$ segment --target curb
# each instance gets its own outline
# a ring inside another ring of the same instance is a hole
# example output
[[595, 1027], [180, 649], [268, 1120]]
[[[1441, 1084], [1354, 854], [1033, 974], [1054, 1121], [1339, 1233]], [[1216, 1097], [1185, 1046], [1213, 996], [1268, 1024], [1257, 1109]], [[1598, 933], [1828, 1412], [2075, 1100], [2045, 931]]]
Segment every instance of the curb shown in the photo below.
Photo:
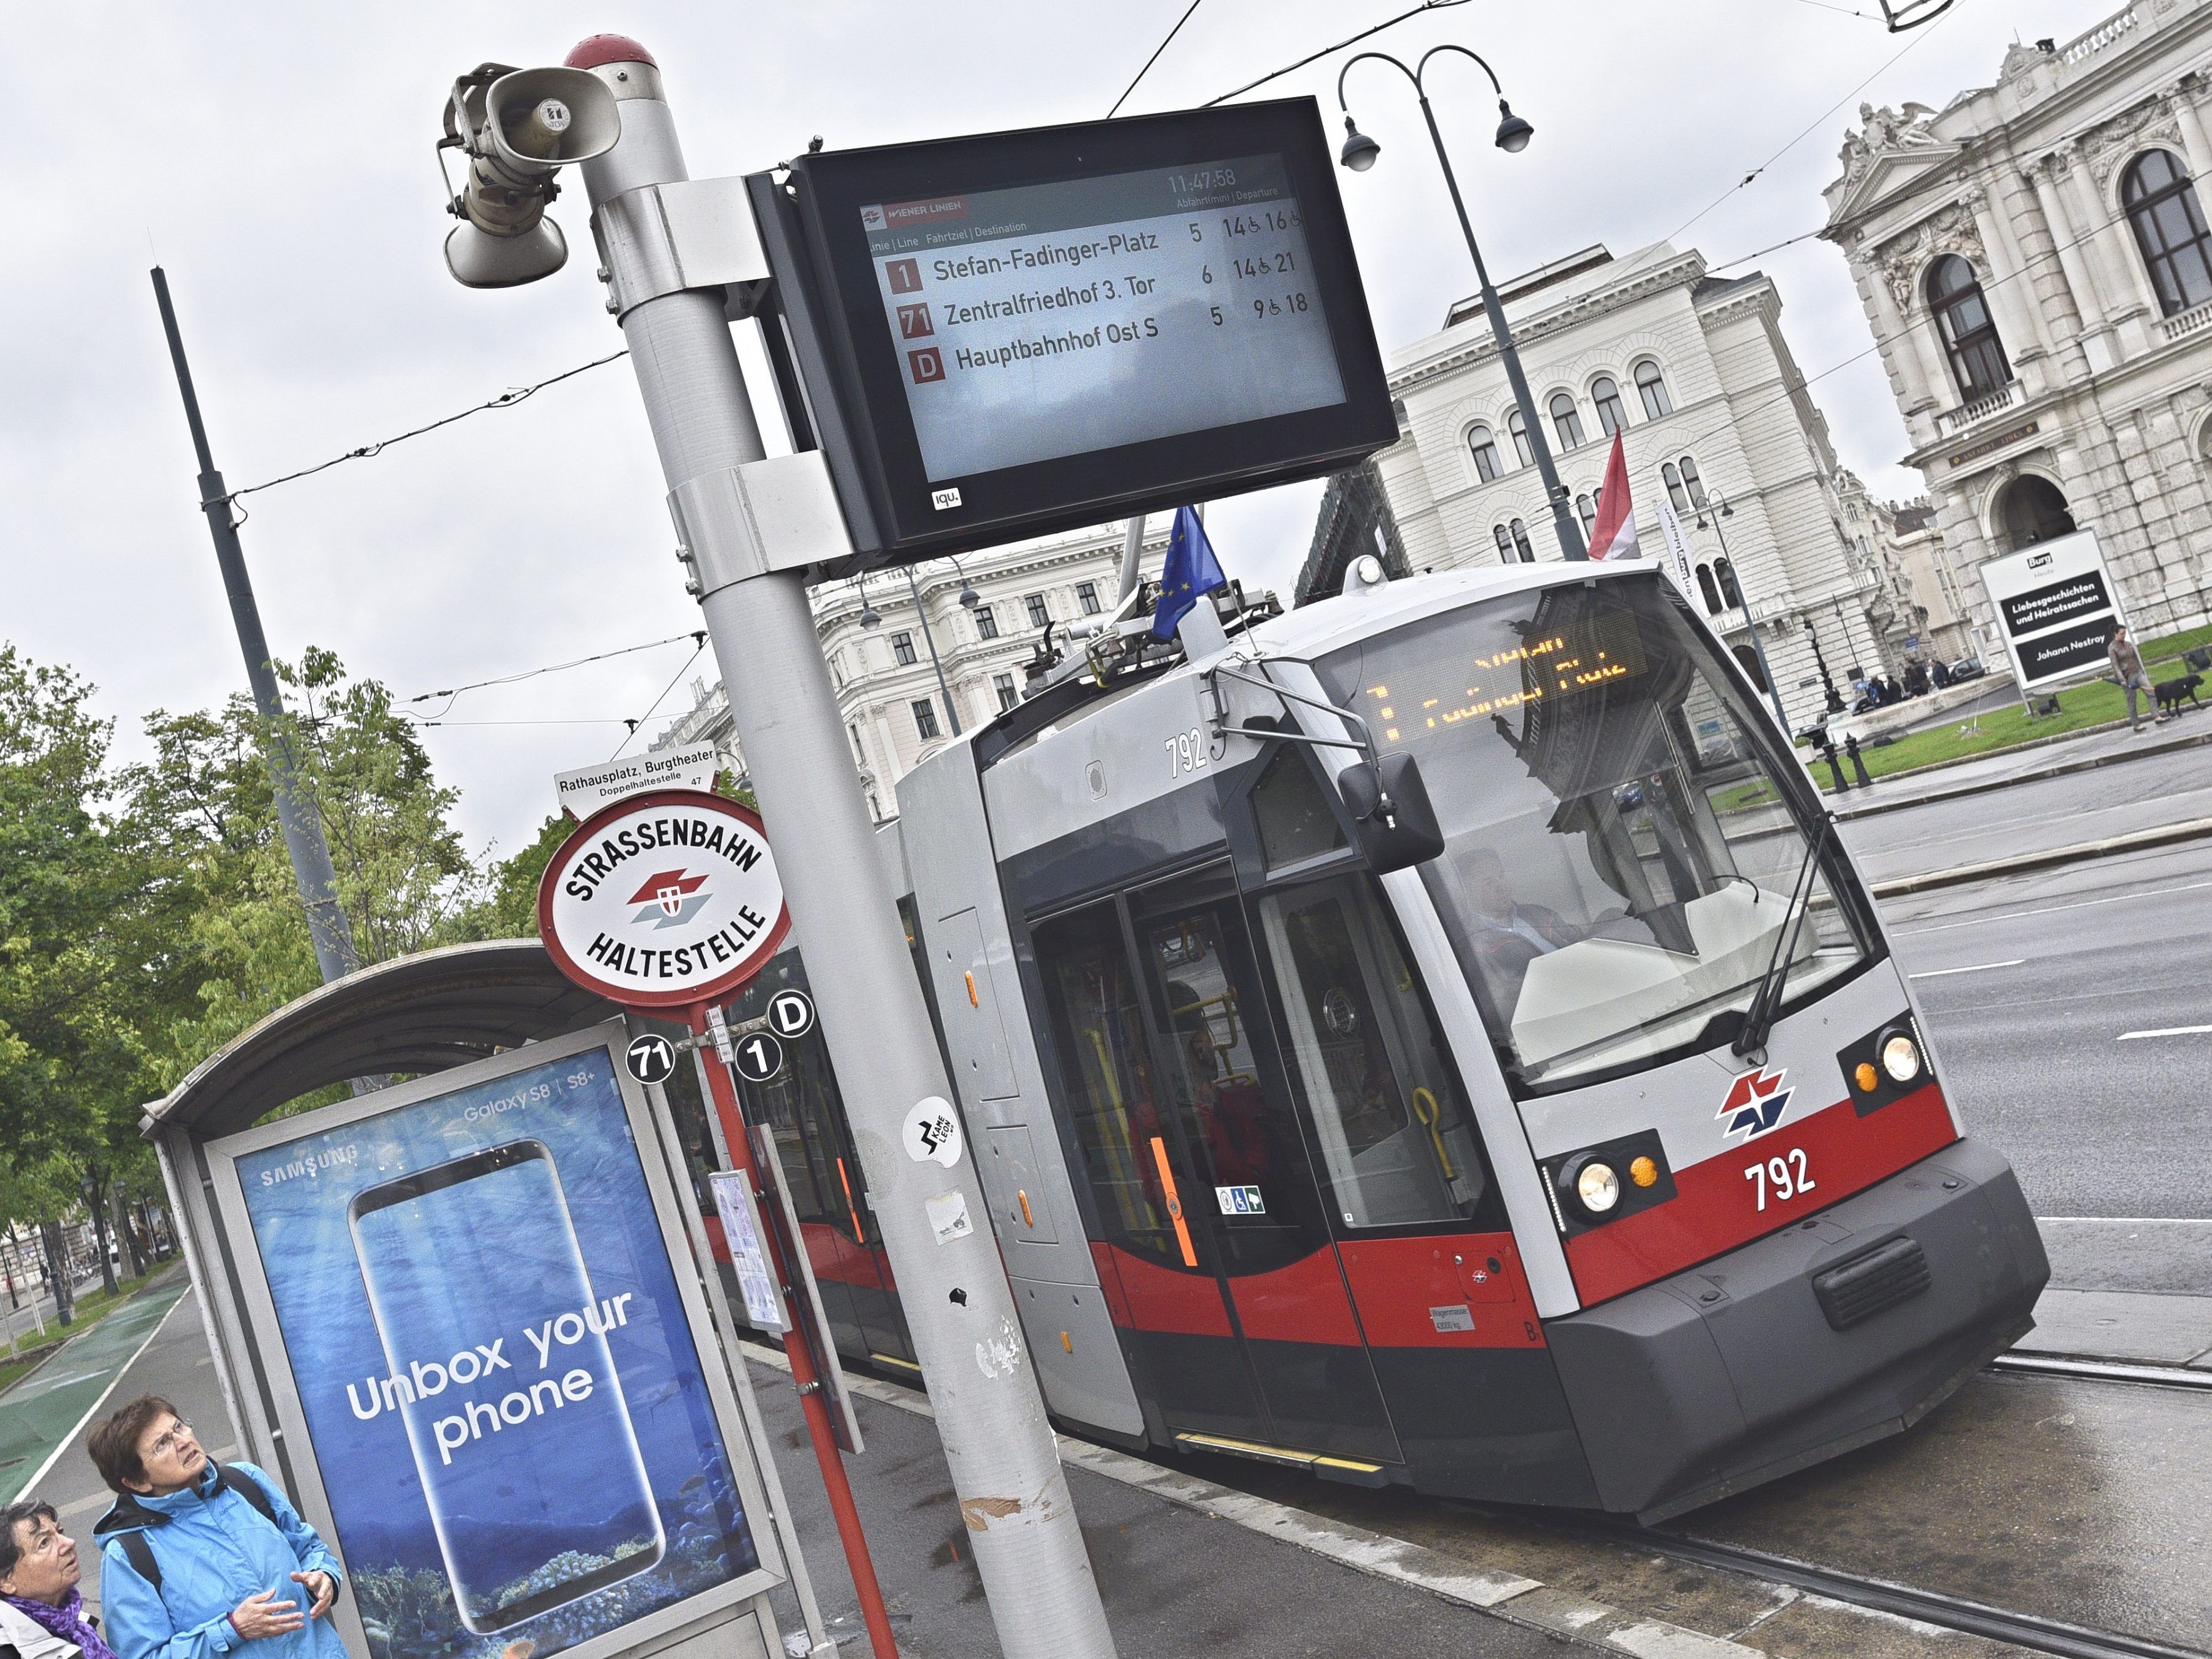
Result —
[[[1178, 1505], [1330, 1559], [1357, 1571], [1603, 1653], [1640, 1659], [1768, 1659], [1765, 1650], [1636, 1614], [1524, 1577], [1489, 1572], [1456, 1563], [1420, 1545], [1320, 1516], [1198, 1479], [1055, 1431], [1055, 1443], [1063, 1462]], [[919, 1416], [934, 1418], [927, 1397], [903, 1388], [848, 1373], [844, 1381], [850, 1392]], [[787, 1373], [789, 1363], [780, 1351], [740, 1340], [734, 1344], [744, 1358]]]
[[1877, 899], [1899, 896], [2187, 842], [2212, 835], [2212, 817], [2190, 820], [2097, 841], [2075, 844], [1873, 883], [1870, 890]]
[[[1834, 810], [1838, 821], [1848, 821], [1903, 809], [1987, 793], [2021, 783], [2035, 781], [2212, 744], [2212, 730], [2192, 736], [2137, 749], [2124, 750], [2054, 764], [2029, 771], [1929, 792], [1905, 799]], [[2092, 727], [1889, 775], [1876, 783], [1936, 772], [2028, 748], [2059, 744], [2118, 729], [2124, 722], [2118, 721]], [[1835, 791], [1821, 788], [1823, 799], [1835, 799]]]

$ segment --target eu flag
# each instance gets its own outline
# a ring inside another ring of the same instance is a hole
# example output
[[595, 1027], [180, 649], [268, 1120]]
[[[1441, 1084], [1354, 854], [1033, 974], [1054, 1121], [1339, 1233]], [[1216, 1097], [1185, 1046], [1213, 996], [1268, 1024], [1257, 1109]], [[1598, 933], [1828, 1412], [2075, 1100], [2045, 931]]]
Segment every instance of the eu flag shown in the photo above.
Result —
[[1154, 638], [1164, 641], [1172, 637], [1181, 619], [1195, 605], [1200, 597], [1226, 585], [1227, 580], [1214, 556], [1202, 523], [1193, 507], [1186, 506], [1176, 511], [1163, 572], [1161, 592], [1156, 605], [1152, 632]]

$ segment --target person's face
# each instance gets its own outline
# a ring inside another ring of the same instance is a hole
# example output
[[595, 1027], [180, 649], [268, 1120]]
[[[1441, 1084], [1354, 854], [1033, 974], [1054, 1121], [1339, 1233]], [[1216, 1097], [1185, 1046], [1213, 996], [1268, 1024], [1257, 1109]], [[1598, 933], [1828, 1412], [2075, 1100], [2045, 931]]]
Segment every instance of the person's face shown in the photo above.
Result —
[[158, 1495], [184, 1489], [204, 1471], [208, 1460], [190, 1427], [172, 1413], [166, 1414], [143, 1431], [137, 1449], [146, 1479], [134, 1489]]
[[19, 1553], [15, 1565], [5, 1577], [0, 1577], [0, 1593], [58, 1604], [79, 1581], [80, 1572], [76, 1546], [53, 1519], [37, 1516], [15, 1523], [15, 1542]]
[[1498, 916], [1509, 914], [1515, 906], [1515, 894], [1500, 862], [1487, 859], [1478, 860], [1470, 870], [1470, 884], [1475, 902], [1485, 914]]

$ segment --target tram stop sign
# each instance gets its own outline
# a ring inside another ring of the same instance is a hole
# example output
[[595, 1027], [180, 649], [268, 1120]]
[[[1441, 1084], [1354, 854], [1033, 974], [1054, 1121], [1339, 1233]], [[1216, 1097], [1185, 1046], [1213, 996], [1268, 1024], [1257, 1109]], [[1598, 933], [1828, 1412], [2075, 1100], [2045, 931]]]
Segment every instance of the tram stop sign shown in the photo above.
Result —
[[620, 1006], [643, 1010], [687, 1008], [724, 1001], [763, 968], [789, 931], [790, 919], [775, 864], [757, 814], [738, 804], [701, 790], [665, 790], [633, 796], [595, 813], [574, 832], [549, 862], [538, 891], [539, 930], [551, 957], [568, 977]]

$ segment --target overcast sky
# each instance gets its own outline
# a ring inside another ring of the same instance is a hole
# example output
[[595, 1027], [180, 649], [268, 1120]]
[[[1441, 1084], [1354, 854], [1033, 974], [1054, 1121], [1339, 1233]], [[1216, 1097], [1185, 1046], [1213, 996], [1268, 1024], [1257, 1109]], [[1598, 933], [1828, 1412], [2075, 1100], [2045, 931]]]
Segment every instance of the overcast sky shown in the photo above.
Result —
[[[612, 29], [642, 40], [661, 63], [695, 176], [758, 170], [823, 134], [832, 148], [1103, 117], [1188, 0], [813, 0], [803, 6], [386, 1], [373, 8], [75, 0], [13, 14], [7, 77], [9, 255], [0, 268], [0, 639], [94, 679], [129, 755], [147, 712], [211, 705], [244, 684], [146, 272], [158, 256], [173, 288], [218, 462], [234, 489], [295, 470], [617, 349], [593, 277], [580, 180], [555, 210], [580, 253], [558, 276], [521, 290], [467, 292], [446, 275], [434, 143], [451, 80], [483, 60], [556, 64], [582, 35]], [[1496, 112], [1474, 66], [1441, 62], [1431, 85], [1492, 270], [1501, 277], [1598, 241], [1621, 253], [1667, 236], [1724, 196], [1677, 240], [1718, 265], [1820, 226], [1845, 123], [1861, 99], [1934, 104], [1990, 80], [2010, 39], [2076, 35], [2116, 8], [2106, 0], [1963, 0], [1934, 27], [1891, 37], [1869, 0], [1476, 0], [1405, 24], [1374, 44], [1407, 55], [1449, 40], [1483, 52], [1537, 136], [1517, 157], [1491, 147]], [[660, 479], [629, 369], [617, 363], [440, 433], [251, 498], [243, 538], [273, 651], [324, 644], [401, 698], [684, 632], [699, 625], [680, 585]], [[656, 726], [713, 668], [685, 643], [462, 697], [426, 739], [473, 846], [520, 844], [553, 804], [551, 772], [605, 759], [673, 679]], [[1385, 353], [1431, 331], [1474, 281], [1408, 86], [1371, 64], [1352, 77], [1353, 110], [1385, 152], [1372, 173], [1340, 176]], [[1784, 294], [1784, 326], [1849, 463], [1886, 495], [1917, 494], [1902, 429], [1839, 253], [1809, 240], [1761, 258]], [[1206, 0], [1127, 106], [1139, 112], [1199, 103], [1401, 9], [1411, 0]], [[1309, 543], [1317, 484], [1223, 502], [1208, 522], [1231, 574], [1286, 589]], [[1267, 89], [1322, 98], [1334, 130], [1335, 57]], [[1730, 186], [1818, 122], [1747, 187]]]

